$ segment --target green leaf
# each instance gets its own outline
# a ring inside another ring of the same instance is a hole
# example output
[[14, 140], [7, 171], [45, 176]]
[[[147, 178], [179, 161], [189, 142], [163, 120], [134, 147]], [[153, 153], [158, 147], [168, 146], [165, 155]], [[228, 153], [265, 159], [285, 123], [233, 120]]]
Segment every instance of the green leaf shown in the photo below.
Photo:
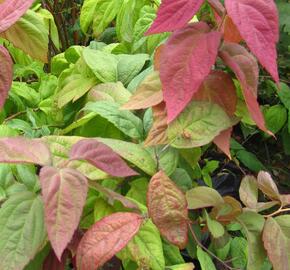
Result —
[[139, 139], [143, 138], [143, 125], [141, 120], [130, 111], [119, 110], [119, 106], [116, 103], [108, 101], [100, 101], [96, 102], [91, 102], [87, 103], [83, 110], [85, 111], [94, 112], [106, 119], [113, 124], [120, 130], [125, 134], [134, 139]]
[[178, 247], [169, 243], [168, 242], [164, 240], [163, 243], [163, 249], [165, 261], [166, 266], [173, 265], [183, 264], [185, 262], [182, 256]]
[[234, 237], [236, 238], [232, 239], [231, 244], [230, 254], [232, 258], [232, 263], [235, 268], [240, 268], [242, 269], [246, 268], [247, 264], [248, 252], [248, 244], [246, 239], [242, 237]]
[[149, 219], [141, 228], [138, 233], [128, 244], [126, 248], [128, 251], [132, 260], [136, 262], [140, 267], [148, 267], [153, 270], [165, 270], [165, 264], [162, 246], [162, 242], [158, 230], [152, 222]]
[[221, 223], [218, 222], [218, 221], [211, 219], [207, 212], [205, 210], [206, 219], [208, 228], [212, 236], [217, 239], [221, 237], [225, 234], [225, 230]]
[[211, 257], [204, 251], [199, 247], [197, 249], [197, 257], [199, 261], [201, 268], [201, 270], [216, 270], [216, 268], [212, 261]]
[[146, 199], [147, 201], [146, 195], [148, 187], [148, 180], [145, 178], [139, 178], [129, 183], [131, 187], [126, 195], [126, 197], [129, 197], [134, 199], [144, 205], [146, 205]]
[[117, 66], [118, 62], [117, 58], [113, 55], [108, 53], [97, 50], [94, 50], [87, 47], [83, 51], [83, 56], [86, 63], [90, 68], [93, 72], [99, 81], [104, 82], [116, 82], [117, 80]]
[[265, 118], [266, 124], [268, 129], [275, 134], [281, 130], [285, 124], [287, 120], [287, 111], [285, 107], [281, 105], [277, 104], [278, 105], [271, 106], [268, 110], [267, 108], [265, 114]]
[[95, 200], [94, 213], [94, 221], [96, 222], [109, 215], [113, 213], [114, 212], [114, 208], [106, 201], [102, 198], [98, 198]]
[[187, 191], [186, 196], [188, 204], [188, 209], [198, 209], [208, 207], [216, 206], [222, 204], [224, 204], [224, 201], [220, 194], [214, 189], [207, 187], [197, 187]]
[[12, 42], [15, 47], [19, 48], [28, 54], [32, 57], [45, 63], [47, 62], [48, 44], [48, 30], [47, 30], [42, 16], [31, 10], [28, 10], [18, 21], [7, 30], [0, 35], [11, 42]]
[[258, 200], [258, 184], [256, 178], [252, 176], [247, 176], [242, 179], [242, 180], [239, 191], [240, 198], [244, 205], [250, 208], [256, 208]]
[[262, 233], [264, 225], [264, 220], [263, 216], [253, 212], [245, 212], [237, 218], [238, 222], [242, 225], [246, 235], [248, 243], [248, 256], [247, 269], [256, 270], [260, 270], [265, 260], [266, 256], [262, 241]]
[[277, 90], [278, 94], [280, 99], [288, 110], [290, 110], [290, 89], [288, 85], [284, 83], [280, 83], [280, 90]]
[[192, 101], [186, 108], [178, 117], [178, 118], [169, 124], [168, 135], [171, 145], [177, 148], [191, 148], [201, 146], [207, 144], [213, 140], [220, 132], [232, 126], [234, 123], [222, 109], [218, 105], [207, 102]]
[[156, 163], [149, 152], [144, 148], [141, 145], [122, 141], [118, 140], [101, 138], [97, 138], [98, 140], [99, 141], [104, 143], [108, 146], [112, 148], [114, 152], [115, 152], [128, 161], [135, 165], [149, 175], [154, 175], [156, 172]]
[[184, 192], [188, 191], [188, 190], [192, 189], [192, 180], [186, 170], [185, 170], [181, 168], [177, 168], [173, 173], [174, 174], [170, 175], [171, 178], [180, 189]]
[[27, 103], [27, 105], [32, 107], [37, 106], [40, 100], [40, 96], [39, 93], [38, 93], [26, 83], [22, 82], [13, 82], [12, 86], [11, 91], [17, 95], [25, 99]]
[[175, 265], [171, 266], [167, 266], [166, 269], [167, 270], [167, 269], [170, 270], [170, 269], [173, 270], [193, 270], [195, 268], [193, 263], [185, 263], [183, 264]]
[[117, 66], [118, 78], [122, 83], [126, 86], [130, 83], [135, 76], [139, 74], [139, 73], [142, 69], [145, 63], [149, 58], [147, 54], [136, 54], [134, 55], [119, 55], [120, 59]]
[[0, 210], [0, 270], [21, 270], [34, 257], [45, 242], [46, 234], [44, 223], [44, 218], [43, 205], [40, 197], [30, 192], [23, 192], [15, 195], [8, 199], [2, 206]]

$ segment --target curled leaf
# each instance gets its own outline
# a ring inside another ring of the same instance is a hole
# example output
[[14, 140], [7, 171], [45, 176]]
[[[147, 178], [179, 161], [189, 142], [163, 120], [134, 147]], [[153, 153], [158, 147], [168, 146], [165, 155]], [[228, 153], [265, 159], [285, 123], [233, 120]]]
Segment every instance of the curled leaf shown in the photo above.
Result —
[[187, 236], [188, 232], [188, 228], [187, 221], [188, 215], [187, 204], [185, 196], [183, 193], [168, 177], [162, 170], [152, 177], [148, 188], [147, 195], [147, 203], [149, 214], [152, 219], [154, 223], [158, 228], [163, 236], [170, 242], [176, 245], [181, 249], [185, 248], [188, 240]]
[[77, 265], [79, 270], [96, 270], [109, 260], [117, 253], [127, 245], [128, 243], [138, 231], [143, 221], [142, 216], [134, 213], [115, 213], [102, 219], [91, 227], [84, 235], [79, 245], [77, 252]]
[[275, 183], [271, 176], [268, 172], [260, 171], [257, 178], [258, 184], [258, 186], [261, 191], [271, 199], [280, 201], [280, 194], [276, 184]]
[[72, 148], [70, 154], [70, 160], [85, 160], [91, 164], [113, 176], [120, 177], [124, 177], [136, 175], [138, 174], [133, 170], [121, 159], [119, 155], [115, 153], [112, 149], [103, 143], [95, 139], [84, 139], [75, 144]]
[[40, 179], [45, 211], [45, 222], [48, 233], [48, 237], [58, 259], [61, 260], [63, 252], [71, 240], [78, 226], [85, 203], [88, 188], [87, 179], [79, 172], [73, 169], [67, 168], [58, 170], [52, 167], [43, 167], [40, 172]]

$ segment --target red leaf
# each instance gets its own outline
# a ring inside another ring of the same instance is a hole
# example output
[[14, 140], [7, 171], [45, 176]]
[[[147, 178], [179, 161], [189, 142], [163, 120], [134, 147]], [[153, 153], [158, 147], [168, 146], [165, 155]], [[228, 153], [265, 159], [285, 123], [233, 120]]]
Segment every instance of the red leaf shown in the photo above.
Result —
[[279, 22], [277, 9], [274, 0], [226, 0], [225, 3], [226, 8], [229, 15], [238, 29], [242, 37], [246, 42], [253, 54], [255, 54], [259, 61], [271, 75], [278, 84], [279, 82], [279, 78], [276, 61], [277, 57], [276, 44], [279, 39]]
[[198, 90], [206, 76], [210, 73], [212, 67], [216, 60], [217, 52], [221, 37], [220, 33], [215, 31], [209, 32], [210, 30], [209, 26], [202, 22], [191, 24], [185, 28], [175, 32], [168, 40], [162, 52], [160, 62], [160, 77], [162, 82], [165, 102], [166, 102], [168, 117], [168, 122], [173, 121], [183, 110], [190, 101], [191, 101], [192, 97]]
[[85, 160], [96, 167], [113, 176], [118, 177], [124, 177], [138, 175], [135, 171], [130, 168], [120, 157], [119, 155], [114, 152], [111, 148], [104, 144], [94, 139], [84, 139], [75, 144], [72, 148], [70, 154], [70, 160]]
[[65, 270], [66, 268], [66, 261], [69, 254], [68, 254], [69, 252], [67, 251], [66, 250], [62, 256], [61, 261], [59, 261], [55, 254], [53, 250], [52, 249], [46, 258], [43, 264], [43, 266], [42, 270]]
[[157, 17], [149, 29], [145, 34], [151, 34], [174, 31], [181, 28], [185, 26], [193, 17], [200, 8], [204, 1], [205, 0], [163, 0], [157, 13]]
[[243, 93], [247, 106], [252, 118], [260, 129], [270, 134], [265, 125], [264, 117], [260, 109], [257, 99], [257, 92], [258, 82], [259, 70], [257, 62], [253, 56], [244, 48], [238, 44], [225, 42], [220, 52], [220, 56], [227, 66], [231, 68], [240, 82], [242, 87]]
[[215, 137], [214, 141], [213, 141], [219, 149], [223, 152], [231, 159], [230, 146], [230, 142], [232, 131], [234, 129], [230, 128], [226, 130], [221, 132], [217, 137]]
[[203, 101], [207, 101], [215, 103], [219, 105], [226, 111], [229, 116], [233, 116], [236, 110], [237, 98], [235, 86], [232, 80], [231, 76], [224, 72], [216, 70], [211, 72], [206, 78], [197, 93], [193, 96], [193, 100]]
[[181, 249], [185, 248], [188, 240], [188, 216], [187, 203], [186, 198], [182, 191], [171, 181], [163, 171], [160, 171], [152, 177], [148, 188], [147, 197], [147, 203], [149, 215], [154, 223], [158, 228], [163, 236], [170, 242], [176, 245]]
[[142, 223], [142, 216], [134, 213], [126, 213], [115, 213], [102, 219], [91, 227], [85, 234], [81, 241], [77, 251], [77, 264], [79, 270], [96, 270], [113, 257], [117, 253], [127, 245], [127, 244], [134, 236], [138, 231]]
[[51, 157], [50, 152], [48, 148], [45, 143], [38, 139], [29, 139], [22, 137], [17, 137], [13, 138], [0, 138], [0, 162], [5, 163], [33, 163], [41, 165], [51, 165]]
[[5, 0], [4, 2], [0, 4], [0, 33], [5, 31], [12, 25], [27, 11], [34, 1], [35, 0]]
[[[6, 48], [0, 45], [0, 108], [2, 108], [5, 102], [8, 95], [9, 90], [10, 90], [13, 78], [13, 63], [8, 51], [7, 52]], [[1, 24], [0, 22], [0, 26], [1, 28]]]
[[70, 242], [76, 229], [77, 229], [85, 202], [88, 188], [87, 179], [80, 173], [74, 169], [66, 168], [58, 170], [52, 167], [43, 167], [40, 172], [40, 179], [45, 211], [45, 222], [48, 233], [48, 237], [55, 252], [56, 256], [60, 259], [64, 250]]
[[236, 43], [240, 43], [242, 40], [242, 38], [237, 28], [230, 17], [228, 16], [226, 16], [225, 21], [223, 27], [224, 40], [230, 42]]

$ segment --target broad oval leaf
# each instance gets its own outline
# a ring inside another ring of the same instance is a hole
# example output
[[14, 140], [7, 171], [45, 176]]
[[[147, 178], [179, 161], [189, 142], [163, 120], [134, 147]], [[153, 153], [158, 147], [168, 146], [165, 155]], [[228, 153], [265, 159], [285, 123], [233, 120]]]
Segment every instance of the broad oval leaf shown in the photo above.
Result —
[[257, 92], [258, 82], [259, 70], [257, 62], [253, 56], [244, 48], [238, 44], [225, 42], [220, 52], [220, 56], [227, 66], [231, 68], [240, 82], [242, 87], [243, 93], [247, 106], [252, 118], [260, 129], [271, 134], [267, 129], [265, 125], [264, 117], [259, 107], [257, 99]]
[[255, 209], [257, 205], [258, 201], [258, 184], [256, 178], [252, 176], [247, 176], [243, 178], [239, 189], [239, 193], [241, 201], [245, 204], [244, 205], [248, 207], [248, 208]]
[[217, 206], [223, 204], [224, 204], [224, 200], [219, 193], [215, 190], [211, 188], [207, 187], [196, 187], [186, 192], [186, 197], [188, 205], [188, 209], [198, 209], [208, 207]]
[[276, 44], [279, 39], [279, 25], [278, 12], [274, 0], [257, 0], [253, 1], [249, 0], [226, 0], [225, 3], [226, 8], [229, 15], [238, 29], [241, 35], [246, 42], [252, 52], [255, 54], [259, 61], [271, 75], [278, 84], [279, 82], [279, 78], [276, 60], [277, 59]]
[[195, 14], [200, 8], [204, 1], [205, 0], [163, 0], [157, 13], [157, 17], [150, 28], [146, 34], [152, 34], [173, 31], [179, 29], [183, 27], [192, 19]]
[[285, 270], [290, 269], [290, 252], [289, 254], [290, 246], [290, 215], [284, 215], [277, 218], [267, 218], [264, 228], [263, 233], [263, 238], [264, 246], [267, 251], [268, 256], [275, 270]]
[[29, 139], [22, 137], [17, 137], [13, 138], [0, 138], [0, 162], [5, 163], [32, 163], [42, 165], [51, 165], [51, 155], [47, 145], [39, 139]]
[[83, 270], [94, 270], [100, 267], [128, 244], [128, 243], [138, 231], [143, 221], [142, 216], [134, 213], [115, 213], [102, 219], [91, 227], [84, 235], [79, 245], [77, 252], [77, 261], [78, 269]]
[[228, 129], [230, 127], [235, 123], [234, 119], [231, 119], [226, 113], [219, 105], [203, 101], [192, 101], [187, 107], [173, 122], [169, 124], [168, 132], [168, 136], [170, 143], [173, 147], [180, 148], [191, 148], [201, 146], [206, 144], [210, 142], [218, 135], [224, 130]]
[[33, 193], [29, 192], [20, 192], [12, 196], [1, 206], [0, 213], [0, 270], [22, 270], [44, 245], [46, 237], [46, 232], [44, 224], [44, 219], [43, 204], [39, 196], [37, 196]]
[[47, 57], [48, 49], [49, 37], [49, 32], [41, 15], [29, 9], [26, 14], [17, 21], [17, 22], [4, 32], [1, 33], [0, 36], [10, 41], [16, 47], [22, 50], [28, 54], [32, 57], [45, 63], [48, 61]]
[[20, 0], [5, 0], [0, 3], [0, 33], [6, 30], [12, 25], [27, 11], [34, 1], [35, 0], [24, 0], [26, 1]]
[[188, 223], [187, 225], [188, 217], [187, 202], [184, 194], [168, 177], [162, 170], [152, 177], [150, 181], [147, 193], [147, 203], [149, 215], [154, 223], [158, 228], [162, 235], [170, 242], [176, 245], [181, 249], [185, 248], [187, 244], [188, 238]]
[[70, 154], [70, 160], [86, 160], [91, 164], [111, 175], [117, 177], [125, 177], [129, 176], [138, 175], [135, 171], [130, 168], [111, 148], [95, 139], [84, 139], [75, 144], [72, 148]]
[[221, 35], [219, 32], [211, 31], [209, 27], [206, 23], [200, 22], [188, 25], [187, 27], [177, 31], [170, 37], [162, 51], [160, 58], [160, 76], [163, 88], [163, 95], [166, 103], [168, 116], [168, 122], [172, 121], [183, 111], [187, 104], [191, 101], [192, 97], [198, 90], [205, 78], [210, 72], [212, 67], [216, 60], [218, 48], [220, 43]]
[[70, 168], [66, 168], [58, 170], [52, 167], [43, 167], [40, 172], [40, 179], [45, 210], [45, 221], [48, 233], [48, 237], [58, 259], [61, 260], [62, 255], [64, 250], [73, 237], [74, 233], [78, 226], [86, 199], [88, 188], [87, 179], [79, 172]]
[[133, 94], [129, 101], [122, 107], [123, 109], [132, 110], [144, 109], [158, 104], [162, 102], [163, 99], [162, 88], [159, 76], [159, 72], [155, 71], [154, 72], [148, 75], [141, 83]]
[[2, 108], [5, 102], [12, 84], [13, 76], [13, 63], [9, 53], [6, 49], [6, 48], [1, 45], [0, 46], [0, 71], [1, 69], [0, 78], [0, 108]]

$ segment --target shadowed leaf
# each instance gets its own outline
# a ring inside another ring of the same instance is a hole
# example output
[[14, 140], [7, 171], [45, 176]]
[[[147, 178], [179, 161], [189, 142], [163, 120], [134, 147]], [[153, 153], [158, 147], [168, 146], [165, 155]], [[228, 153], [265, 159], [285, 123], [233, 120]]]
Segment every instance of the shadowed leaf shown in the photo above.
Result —
[[88, 188], [87, 179], [79, 172], [73, 169], [67, 168], [58, 170], [52, 167], [43, 167], [40, 172], [40, 179], [42, 190], [42, 194], [45, 207], [45, 221], [48, 233], [48, 237], [58, 259], [61, 260], [63, 252], [71, 240], [78, 226], [85, 202]]
[[240, 43], [242, 40], [242, 38], [237, 28], [230, 17], [228, 16], [226, 16], [223, 27], [224, 40], [230, 42], [236, 43]]
[[276, 184], [275, 183], [271, 176], [268, 172], [260, 171], [257, 178], [258, 184], [258, 186], [261, 191], [271, 199], [280, 201], [280, 194]]
[[181, 249], [185, 248], [188, 240], [187, 236], [188, 232], [187, 218], [188, 218], [187, 204], [185, 196], [183, 193], [168, 177], [162, 170], [152, 177], [149, 186], [147, 193], [147, 203], [149, 214], [152, 219], [154, 223], [158, 228], [163, 236], [171, 243], [177, 245]]
[[[10, 90], [12, 84], [13, 74], [13, 63], [8, 51], [7, 52], [6, 48], [1, 45], [0, 46], [0, 71], [1, 69], [0, 78], [0, 108], [2, 108], [5, 102], [8, 95], [8, 91]], [[1, 23], [0, 26], [1, 28]]]
[[86, 232], [81, 241], [77, 251], [77, 264], [79, 270], [94, 270], [100, 267], [110, 259], [118, 252], [123, 249], [138, 231], [141, 225], [143, 220], [140, 215], [133, 213], [115, 213], [102, 219], [96, 223]]

